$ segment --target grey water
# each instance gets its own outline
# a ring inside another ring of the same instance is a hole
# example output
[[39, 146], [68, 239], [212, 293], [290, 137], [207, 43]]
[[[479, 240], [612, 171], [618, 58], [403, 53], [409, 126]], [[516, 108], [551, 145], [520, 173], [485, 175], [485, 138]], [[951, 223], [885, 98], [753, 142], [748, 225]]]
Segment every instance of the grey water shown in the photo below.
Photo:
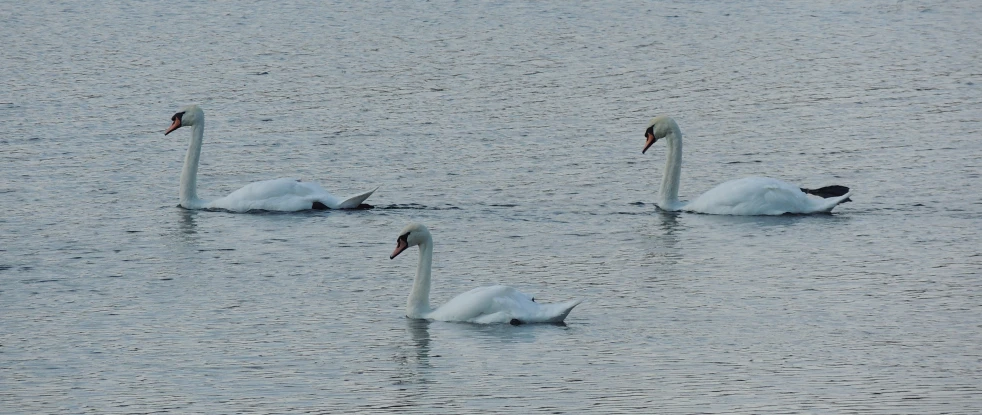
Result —
[[[982, 412], [982, 68], [982, 3], [975, 1], [763, 1], [742, 2], [449, 2], [49, 2], [3, 2], [0, 11], [0, 307], [0, 412], [8, 414], [279, 413], [800, 413], [965, 414]], [[672, 115], [686, 134], [680, 198], [687, 200], [730, 178], [771, 176], [809, 187], [839, 184], [853, 188], [853, 200], [826, 216], [734, 217], [661, 212], [654, 205], [665, 159], [662, 142], [641, 154], [647, 120], [658, 114]], [[544, 301], [583, 300], [564, 325], [486, 326], [408, 320], [403, 315], [416, 264], [416, 249], [389, 261], [399, 231], [411, 220], [426, 224], [435, 236], [433, 304], [482, 284], [509, 284]], [[198, 185], [201, 198], [218, 198], [251, 181], [285, 177], [314, 181], [340, 196], [378, 187], [371, 210], [240, 214], [179, 209], [178, 182], [189, 131], [162, 136], [174, 112], [190, 103], [200, 104], [208, 116]]]

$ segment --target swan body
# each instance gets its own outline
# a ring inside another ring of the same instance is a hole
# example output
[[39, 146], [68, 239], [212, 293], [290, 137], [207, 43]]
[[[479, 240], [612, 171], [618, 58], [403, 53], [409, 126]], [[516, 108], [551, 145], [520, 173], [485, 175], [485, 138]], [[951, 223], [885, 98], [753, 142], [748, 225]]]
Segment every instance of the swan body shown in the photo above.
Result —
[[180, 198], [180, 205], [187, 209], [221, 209], [237, 212], [244, 212], [252, 210], [281, 211], [298, 211], [312, 209], [345, 209], [358, 208], [376, 189], [345, 198], [332, 195], [316, 183], [302, 182], [298, 179], [290, 178], [282, 178], [251, 183], [222, 198], [210, 201], [202, 200], [196, 196], [196, 181], [204, 130], [204, 112], [196, 105], [191, 105], [172, 116], [172, 125], [165, 131], [166, 135], [181, 127], [188, 126], [192, 127], [192, 134], [181, 175]]
[[397, 240], [397, 245], [390, 258], [394, 258], [411, 246], [420, 246], [420, 255], [415, 280], [407, 302], [407, 317], [417, 319], [484, 324], [509, 323], [514, 324], [537, 323], [562, 323], [571, 310], [582, 301], [573, 300], [560, 303], [548, 304], [535, 302], [533, 297], [510, 287], [498, 285], [476, 288], [455, 297], [436, 309], [430, 308], [429, 299], [433, 246], [431, 235], [426, 227], [420, 224], [409, 224], [401, 233]]
[[658, 139], [665, 138], [668, 149], [668, 156], [657, 205], [664, 210], [726, 215], [768, 215], [830, 213], [835, 206], [850, 201], [850, 193], [848, 188], [843, 186], [829, 186], [818, 189], [805, 189], [777, 179], [761, 177], [751, 177], [726, 181], [687, 203], [678, 200], [678, 194], [681, 170], [682, 134], [677, 124], [671, 117], [659, 116], [651, 120], [645, 133], [646, 143], [641, 153], [646, 152]]

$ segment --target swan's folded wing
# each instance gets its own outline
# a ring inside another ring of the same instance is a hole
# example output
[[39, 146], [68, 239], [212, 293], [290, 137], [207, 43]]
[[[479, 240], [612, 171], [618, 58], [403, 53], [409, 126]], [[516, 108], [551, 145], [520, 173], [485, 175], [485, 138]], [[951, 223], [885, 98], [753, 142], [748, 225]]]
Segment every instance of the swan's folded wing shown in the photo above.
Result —
[[748, 212], [753, 212], [760, 215], [781, 215], [787, 213], [799, 213], [807, 208], [807, 196], [797, 188], [793, 186], [784, 186], [776, 184], [768, 184], [761, 187], [758, 191], [755, 199], [756, 205], [748, 207]]
[[494, 314], [500, 310], [494, 308], [495, 304], [495, 298], [510, 287], [496, 286], [489, 286], [487, 287], [479, 287], [458, 295], [431, 312], [427, 317], [434, 320], [443, 321], [472, 322], [483, 315]]
[[778, 215], [786, 213], [798, 213], [807, 207], [807, 196], [797, 187], [785, 182], [776, 179], [760, 177], [749, 177], [729, 181], [721, 184], [700, 196], [686, 206], [686, 210], [702, 213], [732, 215]]
[[533, 300], [530, 295], [511, 289], [494, 298], [492, 309], [495, 315], [482, 317], [483, 320], [496, 323], [512, 323], [514, 319], [523, 324], [532, 323], [561, 323], [576, 305], [580, 304], [582, 300], [574, 300], [558, 303], [544, 303]]
[[296, 211], [310, 209], [312, 204], [313, 195], [319, 191], [324, 191], [315, 184], [300, 182], [292, 178], [281, 178], [277, 179], [254, 182], [246, 185], [223, 198], [214, 200], [207, 204], [209, 208], [223, 209], [238, 212], [244, 212], [252, 210], [283, 211]]
[[313, 182], [303, 182], [293, 178], [282, 178], [251, 183], [235, 191], [223, 198], [212, 201], [208, 204], [207, 208], [223, 209], [238, 212], [244, 212], [252, 210], [281, 211], [298, 211], [311, 209], [316, 201], [333, 209], [356, 208], [378, 188], [344, 199], [339, 198], [330, 193], [318, 184]]
[[524, 323], [555, 323], [562, 322], [572, 309], [579, 304], [581, 300], [576, 300], [553, 304], [545, 304], [534, 301], [532, 297], [511, 287], [497, 285], [477, 288], [459, 295], [432, 312], [426, 317], [434, 320], [447, 321], [468, 322], [482, 324], [510, 323], [514, 320]]

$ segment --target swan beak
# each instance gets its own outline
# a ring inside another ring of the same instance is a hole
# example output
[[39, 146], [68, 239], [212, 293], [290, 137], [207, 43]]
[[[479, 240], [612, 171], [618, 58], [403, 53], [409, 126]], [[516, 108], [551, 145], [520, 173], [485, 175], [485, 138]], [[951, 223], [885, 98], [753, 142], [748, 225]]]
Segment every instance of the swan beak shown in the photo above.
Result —
[[647, 140], [642, 152], [643, 155], [657, 140], [653, 134], [649, 133], [646, 136]]
[[406, 239], [404, 238], [399, 238], [397, 241], [397, 245], [395, 249], [391, 255], [390, 254], [390, 259], [393, 259], [406, 249], [408, 248], [408, 243]]
[[173, 122], [171, 126], [166, 130], [164, 134], [165, 136], [172, 132], [173, 131], [181, 127], [181, 118], [179, 117], [175, 117]]

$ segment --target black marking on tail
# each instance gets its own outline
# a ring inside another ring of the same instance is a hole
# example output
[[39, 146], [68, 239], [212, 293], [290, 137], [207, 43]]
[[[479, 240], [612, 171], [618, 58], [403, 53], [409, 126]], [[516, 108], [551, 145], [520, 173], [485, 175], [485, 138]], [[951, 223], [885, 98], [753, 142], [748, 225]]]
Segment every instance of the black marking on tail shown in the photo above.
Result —
[[[313, 201], [311, 209], [316, 210], [329, 210], [331, 209], [320, 201]], [[374, 209], [373, 205], [362, 203], [356, 207], [348, 210], [365, 210]]]
[[517, 326], [523, 324], [523, 323], [521, 320], [512, 318], [509, 323], [514, 326]]
[[849, 192], [849, 188], [844, 186], [838, 185], [833, 185], [814, 189], [809, 189], [801, 188], [800, 190], [805, 193], [815, 195], [824, 198], [837, 197], [845, 195]]

